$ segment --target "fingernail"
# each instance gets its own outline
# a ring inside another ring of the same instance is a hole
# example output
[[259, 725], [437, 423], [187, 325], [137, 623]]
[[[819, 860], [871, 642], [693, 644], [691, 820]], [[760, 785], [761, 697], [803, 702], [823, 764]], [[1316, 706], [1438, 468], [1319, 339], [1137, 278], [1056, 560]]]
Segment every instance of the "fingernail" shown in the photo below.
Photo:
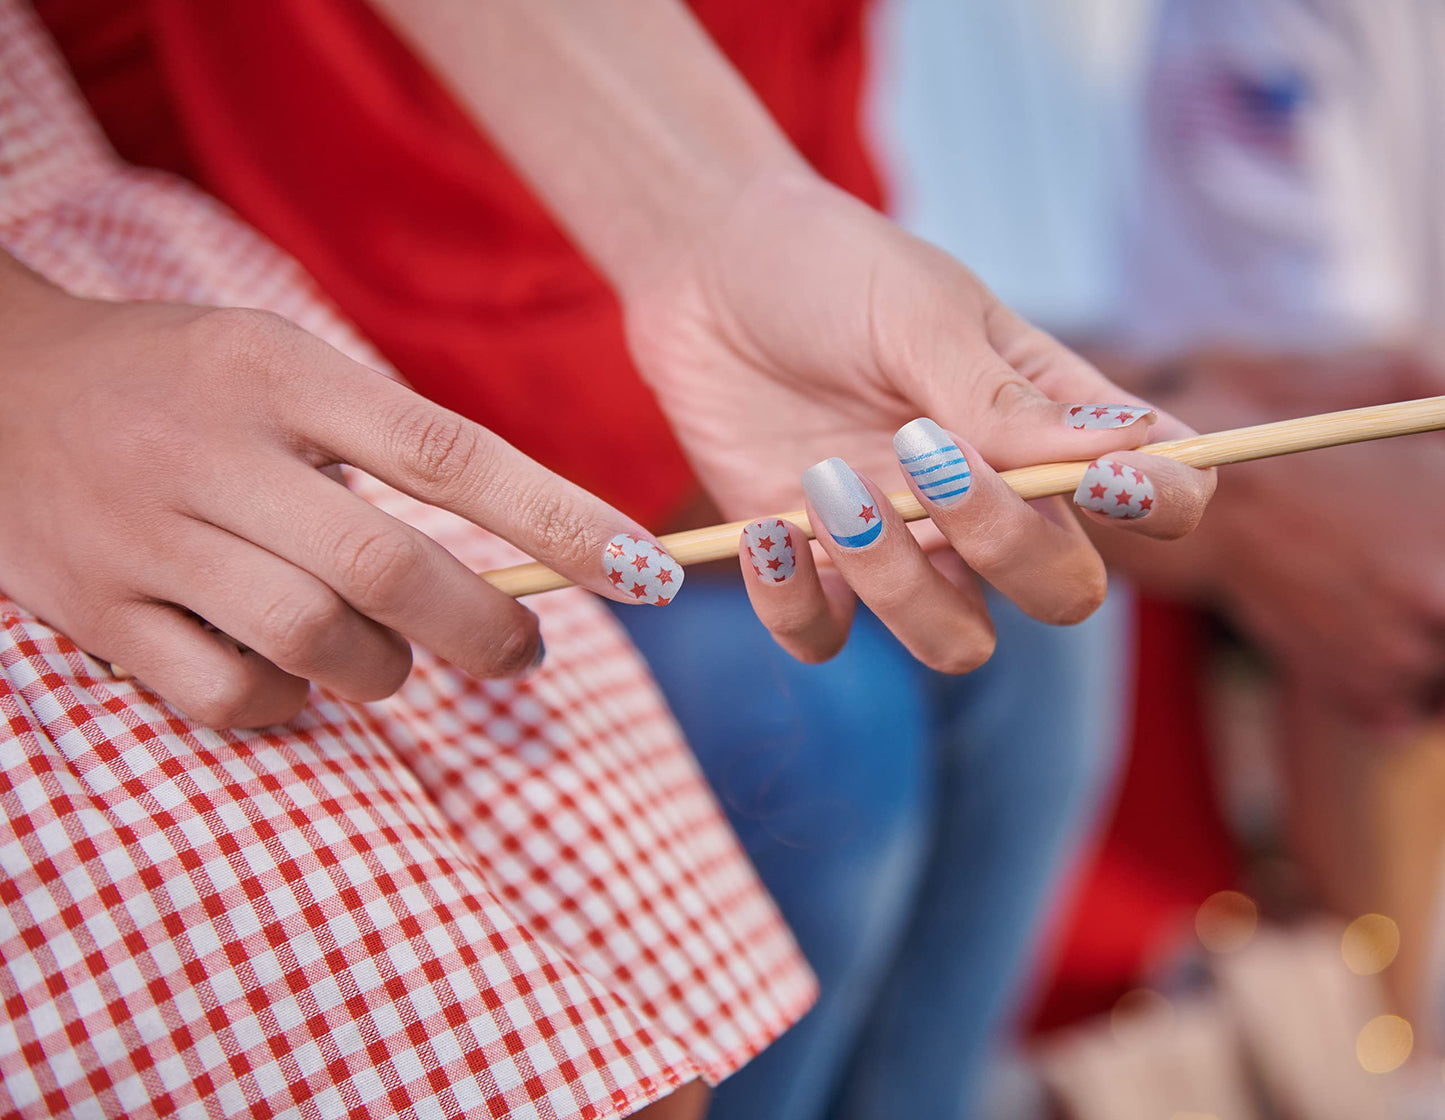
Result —
[[537, 651], [532, 663], [529, 671], [534, 672], [538, 670], [544, 662], [546, 657], [546, 651], [545, 640], [539, 636], [539, 642]]
[[683, 569], [679, 563], [655, 542], [628, 534], [617, 534], [604, 547], [603, 564], [608, 579], [620, 594], [637, 602], [662, 606], [672, 602], [684, 580]]
[[1125, 463], [1109, 458], [1102, 458], [1090, 464], [1074, 496], [1075, 503], [1086, 509], [1117, 519], [1137, 519], [1147, 516], [1152, 510], [1155, 499], [1155, 490], [1152, 481], [1141, 471]]
[[955, 504], [967, 493], [971, 485], [971, 472], [965, 456], [956, 443], [931, 419], [920, 417], [900, 428], [893, 438], [893, 447], [902, 467], [912, 478], [924, 497], [934, 504], [945, 507]]
[[1115, 429], [1125, 427], [1145, 417], [1151, 421], [1157, 419], [1157, 412], [1139, 405], [1073, 405], [1067, 411], [1065, 421], [1068, 426], [1077, 429]]
[[823, 522], [823, 527], [839, 545], [851, 549], [863, 548], [873, 543], [882, 533], [883, 523], [878, 511], [876, 501], [857, 475], [842, 459], [834, 457], [823, 461], [808, 469], [802, 476], [802, 484], [806, 494]]
[[795, 572], [795, 552], [786, 523], [778, 518], [753, 522], [744, 531], [744, 537], [753, 569], [760, 580], [775, 584], [786, 582]]

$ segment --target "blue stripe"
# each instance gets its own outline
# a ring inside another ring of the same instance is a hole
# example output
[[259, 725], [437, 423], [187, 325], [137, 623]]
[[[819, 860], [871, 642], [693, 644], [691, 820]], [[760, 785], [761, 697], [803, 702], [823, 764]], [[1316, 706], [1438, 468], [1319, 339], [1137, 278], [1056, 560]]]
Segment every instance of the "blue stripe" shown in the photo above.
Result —
[[934, 480], [919, 484], [921, 489], [925, 491], [944, 485], [962, 480], [967, 480], [971, 478], [971, 473], [965, 470], [963, 473], [946, 478]]
[[956, 466], [962, 464], [966, 464], [966, 460], [962, 457], [958, 457], [920, 470], [911, 470], [907, 473], [914, 477], [917, 477], [950, 467]]
[[969, 486], [966, 485], [960, 489], [955, 490], [945, 493], [928, 495], [932, 501], [939, 501], [964, 494], [968, 492]]
[[841, 546], [852, 549], [865, 546], [877, 539], [883, 528], [882, 519], [859, 535], [841, 537], [834, 535], [835, 541]]
[[905, 466], [910, 463], [919, 461], [933, 456], [949, 452], [959, 453], [959, 450], [956, 445], [950, 444], [921, 454], [900, 460], [900, 463]]

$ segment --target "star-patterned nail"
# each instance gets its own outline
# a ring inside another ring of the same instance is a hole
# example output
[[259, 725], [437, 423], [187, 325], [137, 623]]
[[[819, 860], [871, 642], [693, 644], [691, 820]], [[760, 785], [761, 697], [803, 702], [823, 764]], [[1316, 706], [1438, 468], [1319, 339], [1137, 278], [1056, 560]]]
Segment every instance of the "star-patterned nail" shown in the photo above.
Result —
[[1076, 429], [1115, 429], [1125, 427], [1144, 417], [1154, 418], [1158, 415], [1153, 410], [1142, 406], [1097, 404], [1093, 405], [1073, 405], [1066, 411], [1065, 424]]
[[1090, 464], [1073, 498], [1080, 507], [1111, 518], [1134, 519], [1145, 517], [1152, 511], [1155, 501], [1155, 490], [1152, 481], [1141, 471], [1125, 463], [1109, 458], [1102, 458]]
[[932, 503], [945, 507], [955, 504], [968, 492], [971, 484], [971, 472], [965, 456], [955, 442], [931, 419], [919, 418], [900, 428], [893, 438], [893, 447], [902, 467], [913, 480], [922, 495]]
[[779, 519], [769, 519], [754, 522], [745, 528], [743, 535], [750, 563], [758, 578], [765, 583], [779, 584], [787, 581], [795, 572], [795, 552], [786, 523]]
[[802, 476], [803, 487], [823, 523], [823, 527], [839, 545], [849, 549], [863, 548], [877, 540], [882, 533], [883, 523], [876, 501], [855, 472], [841, 459], [835, 457], [823, 461], [808, 469]]
[[684, 572], [678, 562], [655, 542], [627, 534], [619, 534], [611, 539], [604, 548], [603, 565], [608, 580], [623, 600], [662, 606], [671, 602], [684, 582]]

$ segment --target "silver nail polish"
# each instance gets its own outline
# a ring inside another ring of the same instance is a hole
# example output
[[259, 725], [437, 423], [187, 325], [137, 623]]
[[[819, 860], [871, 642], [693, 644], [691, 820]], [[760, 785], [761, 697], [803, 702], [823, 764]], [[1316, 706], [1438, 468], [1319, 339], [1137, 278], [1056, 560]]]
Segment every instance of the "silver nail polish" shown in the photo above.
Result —
[[1116, 519], [1138, 519], [1149, 515], [1155, 503], [1155, 491], [1152, 481], [1141, 471], [1123, 462], [1105, 457], [1090, 463], [1074, 496], [1075, 502], [1082, 508]]
[[604, 547], [603, 568], [616, 594], [624, 601], [634, 601], [639, 604], [666, 605], [675, 597], [684, 580], [683, 569], [674, 558], [653, 541], [628, 534], [617, 534]]
[[808, 469], [802, 476], [803, 488], [823, 523], [823, 527], [838, 544], [849, 549], [858, 549], [873, 544], [882, 533], [883, 523], [874, 498], [857, 475], [842, 459], [834, 457], [823, 461]]
[[959, 502], [971, 487], [971, 471], [965, 455], [955, 442], [932, 420], [926, 417], [917, 419], [899, 429], [893, 439], [893, 447], [902, 467], [914, 481], [924, 498], [940, 507], [947, 507]]
[[1114, 429], [1125, 427], [1144, 417], [1157, 417], [1156, 412], [1144, 406], [1091, 404], [1093, 405], [1073, 405], [1065, 413], [1066, 426], [1081, 430]]
[[787, 581], [795, 573], [795, 552], [786, 523], [779, 519], [768, 519], [751, 523], [743, 532], [748, 558], [758, 579], [767, 584], [779, 584]]

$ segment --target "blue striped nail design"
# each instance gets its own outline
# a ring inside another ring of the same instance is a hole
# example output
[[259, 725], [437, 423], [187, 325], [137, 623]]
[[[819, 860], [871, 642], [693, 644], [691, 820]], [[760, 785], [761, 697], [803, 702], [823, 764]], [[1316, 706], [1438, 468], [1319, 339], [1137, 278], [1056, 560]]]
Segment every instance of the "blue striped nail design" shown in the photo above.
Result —
[[971, 484], [971, 472], [965, 455], [954, 441], [931, 419], [919, 418], [902, 427], [894, 436], [893, 445], [900, 462], [925, 498], [940, 506], [951, 506], [969, 491]]

